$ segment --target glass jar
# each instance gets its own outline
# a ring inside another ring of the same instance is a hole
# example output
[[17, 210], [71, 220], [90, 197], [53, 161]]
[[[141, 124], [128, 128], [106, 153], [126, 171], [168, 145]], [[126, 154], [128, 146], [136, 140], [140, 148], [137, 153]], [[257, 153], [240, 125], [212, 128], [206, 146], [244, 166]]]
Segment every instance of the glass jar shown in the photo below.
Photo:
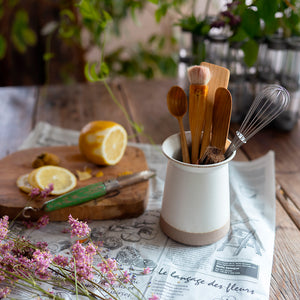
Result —
[[280, 76], [287, 51], [286, 47], [287, 48], [285, 40], [279, 36], [274, 36], [267, 39], [266, 43], [267, 47], [264, 52], [264, 57], [261, 57], [259, 68], [259, 72], [258, 74], [260, 79], [265, 82], [271, 84], [279, 83]]
[[242, 43], [238, 42], [234, 42], [229, 45], [227, 61], [226, 62], [226, 66], [230, 71], [230, 78], [228, 88], [231, 93], [232, 97], [232, 107], [231, 122], [240, 122], [244, 117], [247, 111], [250, 106], [251, 99], [251, 95], [249, 94], [248, 83], [246, 79], [247, 72], [247, 68], [244, 62], [244, 53], [241, 48]]
[[287, 39], [287, 53], [283, 64], [282, 71], [280, 78], [280, 84], [288, 90], [290, 94], [291, 100], [288, 108], [275, 120], [274, 125], [278, 128], [285, 130], [290, 130], [294, 127], [297, 122], [299, 117], [300, 101], [300, 37], [292, 37]]
[[193, 58], [192, 55], [192, 36], [191, 32], [186, 30], [182, 30], [180, 34], [179, 45], [179, 52], [177, 74], [177, 84], [186, 91], [188, 88], [189, 83], [188, 82], [187, 71], [188, 65], [189, 67], [192, 63]]
[[207, 62], [221, 66], [226, 67], [227, 63], [228, 51], [229, 46], [228, 39], [225, 35], [221, 34], [211, 34], [208, 36], [208, 40], [209, 44], [207, 48], [206, 59]]

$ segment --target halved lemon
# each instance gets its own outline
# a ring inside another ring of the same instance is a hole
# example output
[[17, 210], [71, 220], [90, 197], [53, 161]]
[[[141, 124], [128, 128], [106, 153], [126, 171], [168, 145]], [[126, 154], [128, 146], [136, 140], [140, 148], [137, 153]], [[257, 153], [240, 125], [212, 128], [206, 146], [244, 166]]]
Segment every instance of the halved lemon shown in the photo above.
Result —
[[127, 133], [123, 126], [117, 123], [110, 121], [106, 121], [100, 120], [98, 121], [94, 121], [89, 123], [83, 127], [80, 133], [79, 140], [79, 148], [81, 152], [89, 161], [94, 163], [98, 165], [114, 165], [118, 163], [122, 158], [124, 154], [127, 144]]
[[52, 166], [43, 166], [31, 172], [29, 176], [31, 180], [28, 182], [42, 190], [48, 188], [49, 184], [53, 183], [53, 191], [50, 193], [53, 195], [60, 195], [66, 193], [70, 191], [76, 187], [77, 181], [76, 176], [66, 168], [56, 166]]
[[29, 174], [26, 174], [19, 176], [17, 179], [16, 183], [19, 188], [24, 192], [27, 193], [29, 193], [33, 187], [29, 182], [28, 180]]

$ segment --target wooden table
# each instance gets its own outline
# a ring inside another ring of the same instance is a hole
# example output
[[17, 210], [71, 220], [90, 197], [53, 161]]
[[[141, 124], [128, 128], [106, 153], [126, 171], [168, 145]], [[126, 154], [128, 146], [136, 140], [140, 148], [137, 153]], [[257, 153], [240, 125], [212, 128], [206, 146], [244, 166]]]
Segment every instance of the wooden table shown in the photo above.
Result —
[[[17, 150], [23, 141], [39, 121], [44, 121], [60, 127], [79, 130], [88, 122], [92, 120], [103, 119], [113, 120], [123, 125], [129, 133], [131, 141], [140, 142], [149, 142], [149, 136], [156, 143], [160, 143], [168, 136], [178, 131], [177, 120], [169, 115], [166, 104], [166, 95], [169, 88], [177, 82], [170, 80], [148, 81], [129, 81], [114, 82], [110, 85], [120, 104], [125, 107], [131, 120], [144, 127], [144, 135], [137, 135], [127, 118], [112, 100], [103, 84], [79, 84], [71, 86], [26, 87], [12, 87], [0, 88], [1, 117], [0, 122], [0, 158]], [[270, 299], [299, 299], [300, 283], [300, 142], [300, 123], [290, 132], [284, 133], [269, 128], [264, 130], [255, 137], [239, 151], [235, 159], [240, 160], [254, 159], [264, 154], [271, 149], [275, 150], [276, 164], [277, 195], [276, 218], [276, 234], [273, 267], [270, 290]], [[187, 129], [187, 118], [185, 122]]]

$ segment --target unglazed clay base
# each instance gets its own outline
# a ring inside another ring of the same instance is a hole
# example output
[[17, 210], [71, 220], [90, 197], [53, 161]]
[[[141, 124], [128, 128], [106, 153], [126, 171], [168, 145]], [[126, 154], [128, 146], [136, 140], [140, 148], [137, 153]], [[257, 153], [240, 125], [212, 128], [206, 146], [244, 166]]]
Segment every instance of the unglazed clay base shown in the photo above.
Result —
[[176, 241], [187, 245], [196, 246], [201, 246], [211, 244], [215, 242], [216, 242], [222, 238], [228, 233], [230, 226], [230, 220], [222, 227], [216, 230], [210, 232], [200, 233], [191, 233], [179, 230], [170, 225], [161, 217], [160, 218], [160, 226], [163, 232], [172, 239]]

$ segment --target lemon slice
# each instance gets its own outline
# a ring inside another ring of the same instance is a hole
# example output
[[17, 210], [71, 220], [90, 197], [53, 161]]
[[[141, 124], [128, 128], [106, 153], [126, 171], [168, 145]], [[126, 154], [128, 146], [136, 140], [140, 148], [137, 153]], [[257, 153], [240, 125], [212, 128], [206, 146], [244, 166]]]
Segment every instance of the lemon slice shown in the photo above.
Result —
[[53, 195], [60, 195], [70, 191], [76, 186], [77, 180], [74, 174], [67, 169], [62, 167], [54, 166], [43, 166], [31, 172], [31, 180], [36, 186], [42, 190], [48, 188], [49, 184], [53, 183], [53, 191], [50, 193]]
[[114, 165], [118, 163], [122, 158], [124, 154], [127, 144], [127, 133], [125, 129], [120, 124], [110, 121], [93, 121], [84, 126], [81, 131], [79, 138], [79, 148], [82, 154], [90, 161], [96, 164], [101, 165]]
[[30, 192], [33, 187], [29, 182], [28, 180], [29, 174], [26, 174], [19, 176], [17, 179], [16, 183], [19, 188], [20, 189], [24, 192], [26, 193], [30, 193]]
[[32, 171], [28, 174], [28, 178], [27, 179], [29, 183], [32, 187], [36, 187], [37, 188], [38, 186], [35, 179], [35, 175], [38, 169], [36, 169]]

